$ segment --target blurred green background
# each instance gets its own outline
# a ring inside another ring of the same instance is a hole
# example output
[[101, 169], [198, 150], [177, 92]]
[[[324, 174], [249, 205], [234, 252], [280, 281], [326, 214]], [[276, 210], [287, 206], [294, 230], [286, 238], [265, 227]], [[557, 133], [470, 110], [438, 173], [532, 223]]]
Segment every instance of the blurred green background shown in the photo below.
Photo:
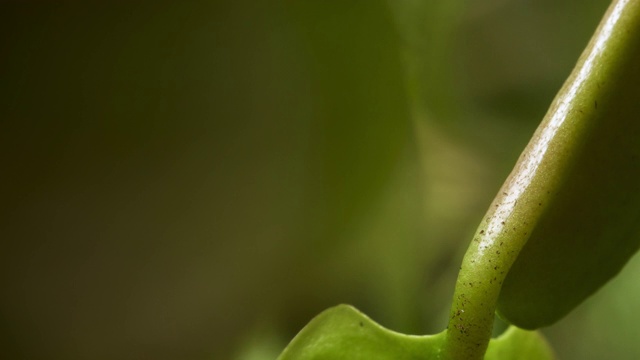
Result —
[[[474, 229], [573, 66], [608, 5], [609, 1], [543, 0], [435, 1], [431, 0], [275, 1], [93, 2], [89, 4], [70, 2], [3, 1], [0, 7], [0, 270], [0, 357], [8, 359], [273, 359], [314, 314], [338, 303], [351, 303], [388, 328], [407, 333], [435, 333], [444, 329], [458, 267]], [[640, 270], [640, 258], [634, 258], [620, 276], [566, 318], [544, 331], [561, 359], [640, 359], [640, 282], [632, 275]]]

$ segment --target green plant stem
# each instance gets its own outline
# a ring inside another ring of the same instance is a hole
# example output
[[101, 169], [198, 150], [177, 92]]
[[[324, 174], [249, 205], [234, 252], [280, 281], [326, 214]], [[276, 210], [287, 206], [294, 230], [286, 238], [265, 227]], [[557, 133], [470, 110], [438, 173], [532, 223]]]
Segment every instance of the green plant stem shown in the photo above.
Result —
[[598, 96], [603, 96], [598, 82], [616, 69], [616, 56], [624, 49], [632, 24], [637, 23], [640, 12], [640, 0], [618, 0], [613, 2], [574, 70], [554, 101], [550, 109], [481, 223], [465, 256], [458, 276], [441, 358], [449, 359], [483, 359], [491, 336], [496, 306], [503, 281], [541, 216], [552, 201], [574, 159], [573, 155], [583, 144], [583, 140], [592, 125], [583, 110], [597, 105]]

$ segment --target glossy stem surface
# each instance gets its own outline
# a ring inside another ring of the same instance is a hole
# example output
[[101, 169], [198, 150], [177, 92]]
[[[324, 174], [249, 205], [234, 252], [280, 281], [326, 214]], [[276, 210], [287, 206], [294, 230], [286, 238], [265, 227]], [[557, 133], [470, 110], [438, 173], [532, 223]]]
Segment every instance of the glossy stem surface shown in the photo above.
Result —
[[464, 258], [457, 281], [441, 358], [447, 359], [483, 359], [491, 336], [496, 306], [503, 282], [510, 269], [542, 214], [562, 182], [563, 177], [573, 161], [572, 155], [582, 146], [593, 125], [589, 119], [589, 112], [583, 110], [597, 108], [597, 100], [606, 91], [606, 87], [601, 87], [601, 82], [618, 72], [619, 54], [625, 54], [630, 31], [636, 31], [635, 26], [640, 20], [640, 0], [619, 0], [612, 3], [574, 70], [556, 97], [543, 121], [526, 148], [483, 219]]

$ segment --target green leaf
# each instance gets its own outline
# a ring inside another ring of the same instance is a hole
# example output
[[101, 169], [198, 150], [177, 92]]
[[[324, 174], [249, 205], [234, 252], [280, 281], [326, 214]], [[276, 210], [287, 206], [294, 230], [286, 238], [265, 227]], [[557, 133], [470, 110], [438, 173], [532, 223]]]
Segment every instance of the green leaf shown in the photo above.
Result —
[[[347, 305], [339, 305], [325, 311], [313, 319], [291, 342], [277, 360], [337, 360], [341, 359], [358, 360], [423, 360], [456, 358], [455, 354], [441, 353], [445, 333], [423, 336], [406, 335], [391, 331], [381, 326], [351, 306]], [[501, 337], [491, 340], [485, 359], [490, 360], [507, 360], [511, 359], [528, 360], [549, 360], [554, 358], [552, 351], [539, 333], [531, 331], [526, 331], [511, 327]]]
[[[480, 262], [487, 272], [494, 270], [502, 287], [498, 302], [498, 312], [506, 320], [519, 327], [532, 329], [551, 324], [560, 319], [617, 274], [640, 245], [640, 122], [638, 118], [640, 103], [640, 1], [619, 0], [612, 4], [578, 64], [553, 103], [548, 113], [495, 200], [475, 237], [476, 251], [464, 263]], [[487, 252], [508, 253], [510, 258], [516, 258], [514, 263], [502, 262], [495, 269], [485, 266]], [[503, 283], [499, 274], [510, 268]]]
[[313, 319], [291, 342], [277, 360], [334, 360], [339, 359], [362, 360], [378, 359], [401, 360], [437, 359], [444, 333], [431, 336], [418, 336], [404, 335], [384, 328], [351, 306], [347, 305], [339, 305], [323, 312]]
[[538, 331], [527, 331], [511, 326], [504, 334], [497, 338], [491, 340], [484, 358], [486, 360], [548, 360], [556, 358], [554, 353], [546, 341]]

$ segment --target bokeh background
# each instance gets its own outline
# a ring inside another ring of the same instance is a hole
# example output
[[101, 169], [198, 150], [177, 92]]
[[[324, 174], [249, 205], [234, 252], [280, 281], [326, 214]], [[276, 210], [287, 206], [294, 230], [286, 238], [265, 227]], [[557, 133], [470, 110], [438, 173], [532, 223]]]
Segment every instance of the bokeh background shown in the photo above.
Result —
[[[547, 0], [401, 0], [307, 1], [277, 0], [269, 1], [97, 2], [3, 1], [0, 6], [0, 353], [2, 359], [274, 359], [296, 332], [317, 313], [339, 303], [351, 303], [385, 326], [405, 333], [435, 333], [444, 329], [458, 267], [473, 231], [592, 34], [609, 1]], [[635, 257], [615, 280], [556, 325], [543, 330], [561, 359], [640, 359], [640, 280], [640, 258]]]

